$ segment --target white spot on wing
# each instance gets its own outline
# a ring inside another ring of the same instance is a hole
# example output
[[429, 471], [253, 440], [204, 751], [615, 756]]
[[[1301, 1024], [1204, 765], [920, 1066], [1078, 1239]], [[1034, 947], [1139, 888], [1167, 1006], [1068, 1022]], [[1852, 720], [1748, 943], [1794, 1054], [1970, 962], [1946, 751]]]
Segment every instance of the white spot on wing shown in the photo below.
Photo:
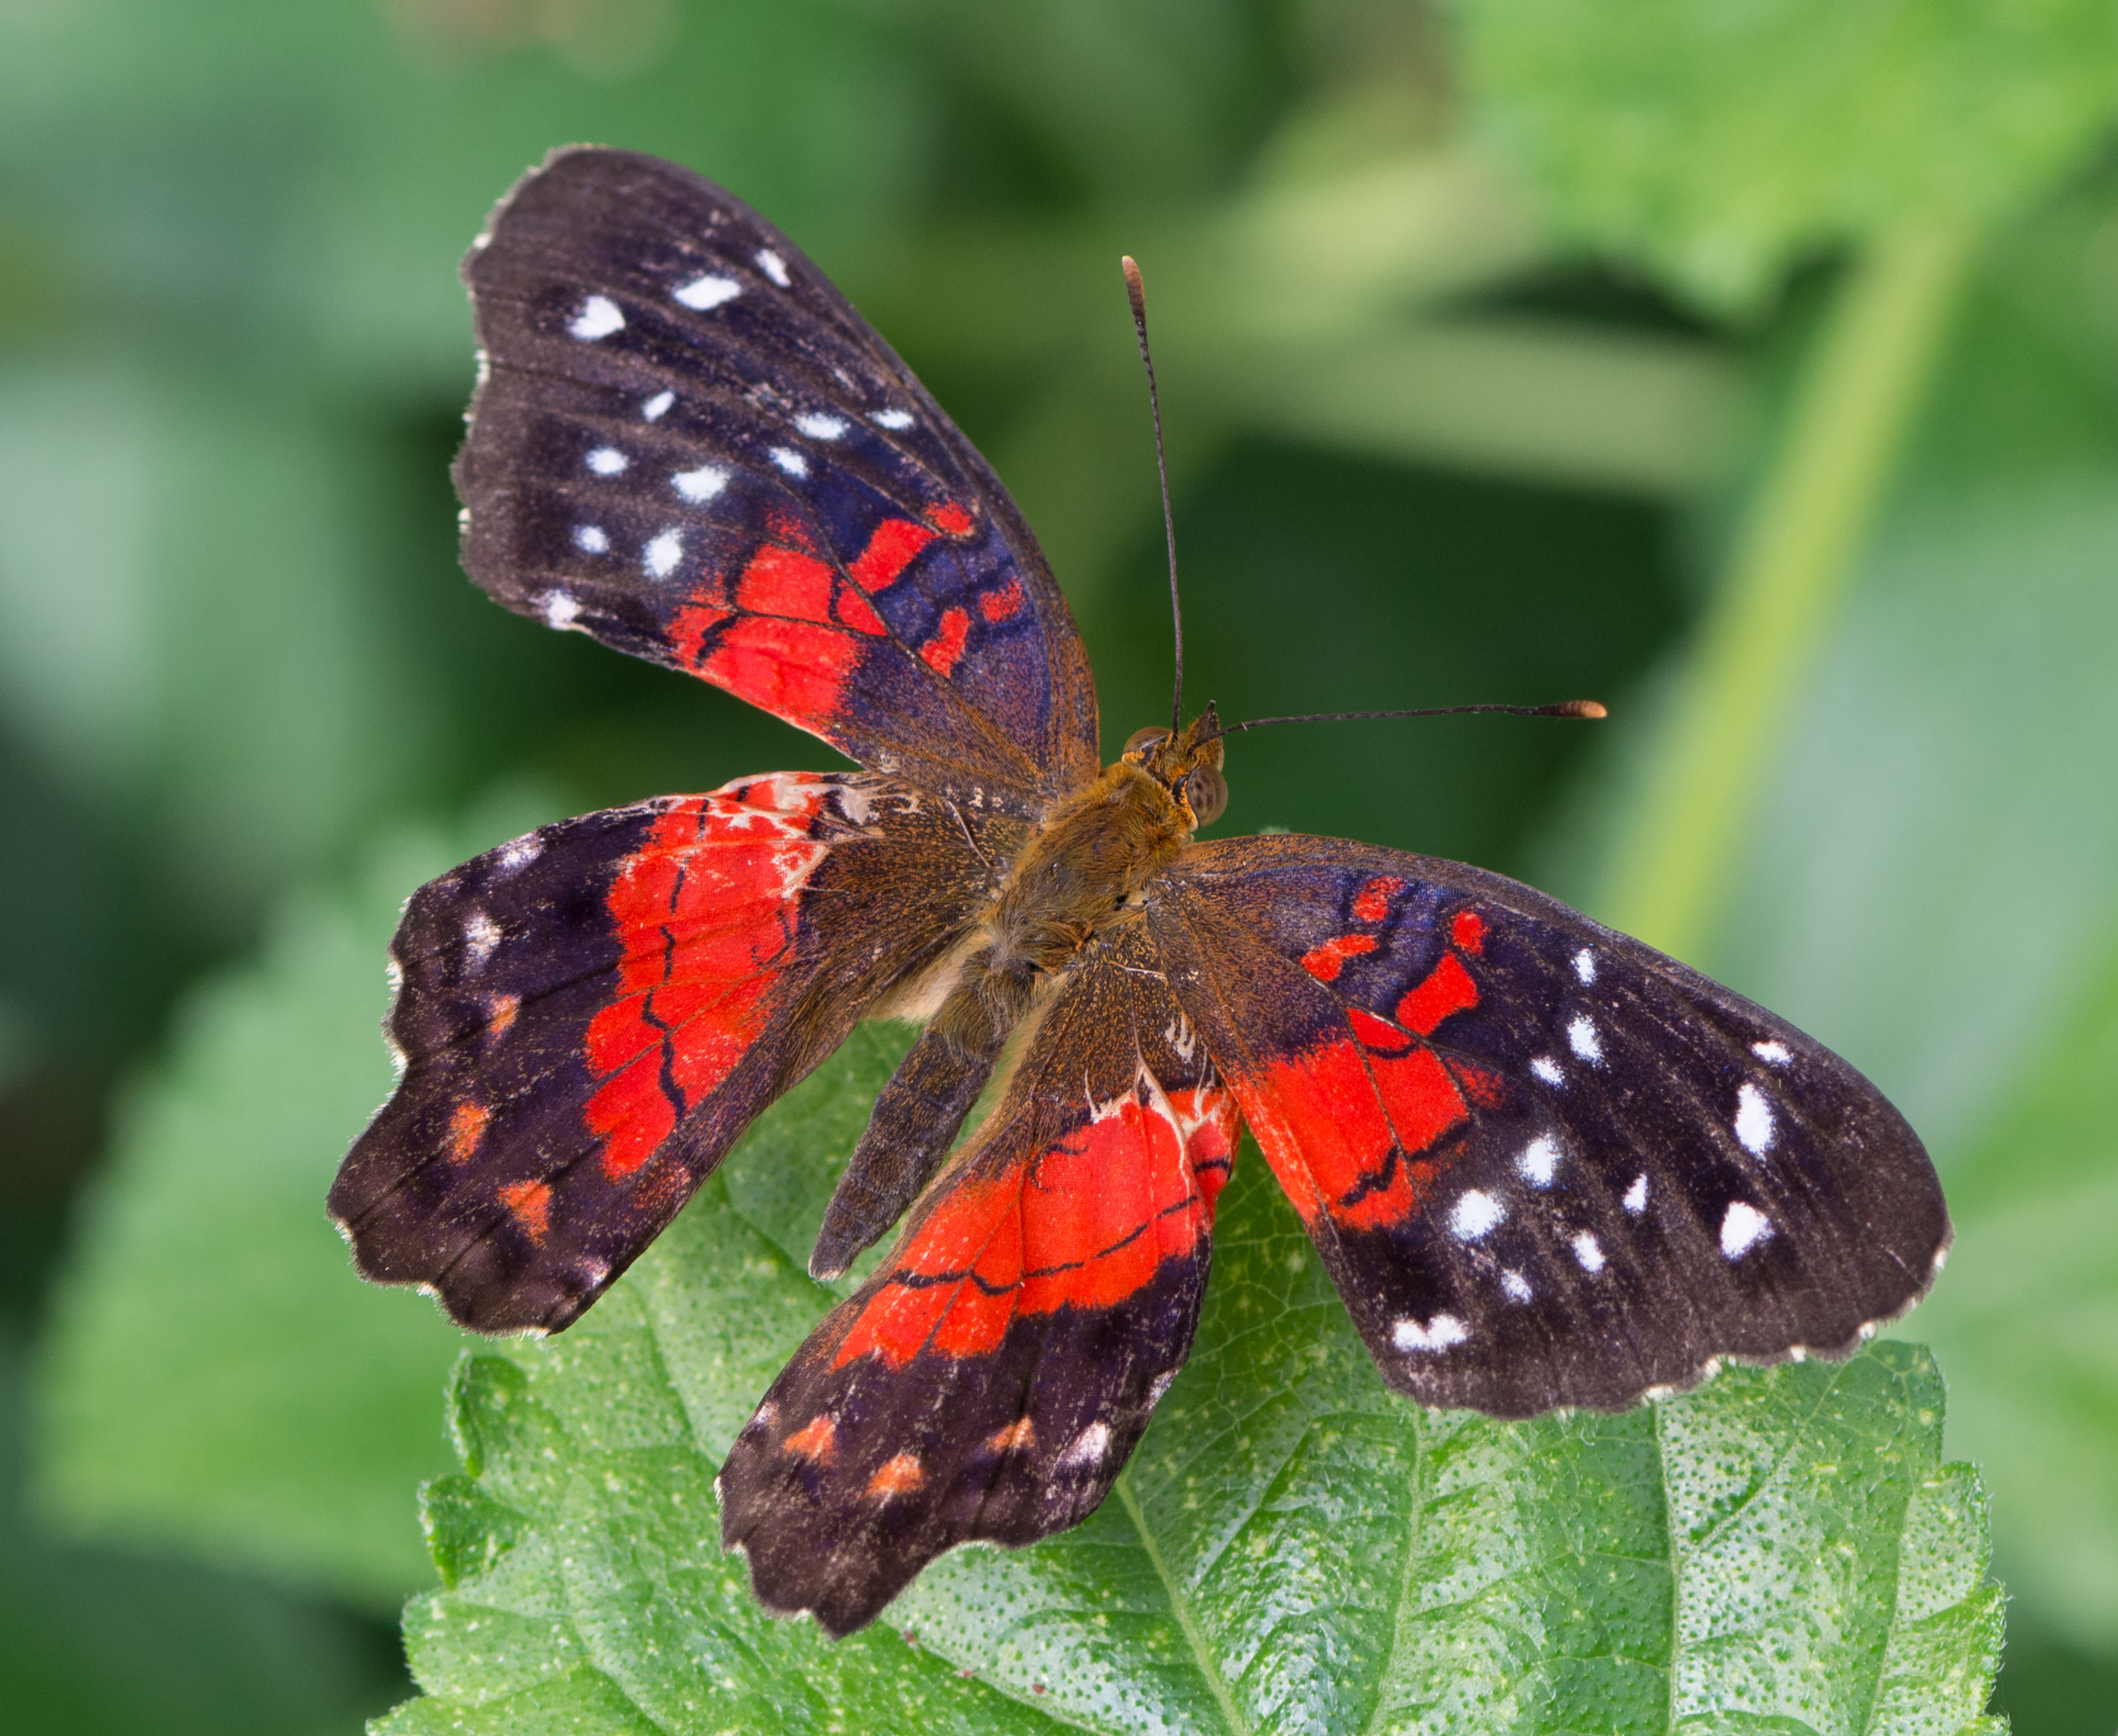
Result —
[[1752, 1044], [1752, 1053], [1760, 1059], [1774, 1066], [1785, 1066], [1792, 1059], [1791, 1051], [1785, 1045], [1777, 1041], [1763, 1041]]
[[760, 249], [754, 256], [759, 266], [775, 284], [782, 288], [788, 287], [790, 278], [784, 260], [775, 251], [768, 247]]
[[1568, 1023], [1566, 1032], [1569, 1045], [1577, 1056], [1593, 1064], [1601, 1065], [1602, 1059], [1602, 1051], [1599, 1033], [1593, 1020], [1587, 1014], [1578, 1014]]
[[901, 409], [890, 408], [872, 413], [871, 419], [882, 427], [894, 431], [901, 431], [913, 426], [914, 418], [911, 413]]
[[1459, 1196], [1452, 1210], [1450, 1221], [1450, 1231], [1459, 1240], [1473, 1241], [1481, 1239], [1503, 1221], [1506, 1216], [1505, 1206], [1491, 1194], [1478, 1189], [1469, 1189]]
[[576, 527], [573, 534], [573, 539], [577, 547], [587, 553], [601, 554], [608, 552], [609, 546], [608, 536], [601, 527], [593, 524], [583, 524]]
[[648, 575], [656, 579], [665, 579], [675, 570], [682, 552], [682, 534], [673, 528], [663, 531], [648, 542], [643, 551], [643, 566]]
[[1511, 1268], [1502, 1271], [1501, 1281], [1503, 1292], [1512, 1302], [1524, 1303], [1533, 1300], [1533, 1293], [1532, 1287], [1520, 1272]]
[[797, 417], [794, 425], [800, 432], [811, 438], [825, 441], [835, 441], [845, 432], [848, 425], [842, 418], [823, 413], [807, 413]]
[[709, 311], [733, 299], [741, 293], [742, 285], [733, 279], [710, 275], [698, 277], [673, 292], [674, 298], [682, 304], [697, 311]]
[[1575, 954], [1572, 962], [1575, 972], [1579, 982], [1584, 986], [1593, 985], [1596, 977], [1596, 962], [1593, 952], [1587, 949], [1583, 949]]
[[1151, 1410], [1158, 1406], [1176, 1378], [1174, 1370], [1158, 1375], [1151, 1384], [1147, 1401], [1148, 1408]]
[[674, 395], [672, 390], [665, 390], [656, 394], [647, 400], [642, 409], [643, 418], [650, 422], [658, 421], [674, 404]]
[[1746, 1083], [1737, 1088], [1737, 1110], [1733, 1121], [1733, 1131], [1746, 1150], [1754, 1157], [1761, 1156], [1772, 1146], [1775, 1135], [1775, 1124], [1772, 1107], [1764, 1094], [1753, 1084]]
[[584, 341], [596, 341], [622, 328], [626, 322], [622, 312], [610, 298], [599, 293], [589, 296], [567, 328], [572, 336]]
[[1556, 1062], [1549, 1056], [1538, 1056], [1530, 1062], [1530, 1069], [1533, 1075], [1547, 1085], [1556, 1087], [1563, 1083], [1563, 1072]]
[[1606, 1258], [1597, 1238], [1589, 1230], [1579, 1231], [1573, 1238], [1571, 1244], [1576, 1259], [1584, 1271], [1592, 1275], [1600, 1272], [1606, 1266]]
[[691, 470], [675, 473], [671, 478], [672, 486], [686, 500], [695, 504], [704, 504], [722, 492], [729, 479], [729, 472], [709, 464]]
[[1098, 1421], [1085, 1427], [1059, 1457], [1057, 1464], [1060, 1468], [1086, 1468], [1099, 1464], [1104, 1458], [1110, 1443], [1111, 1431], [1106, 1424]]
[[498, 866], [503, 873], [511, 874], [520, 870], [541, 854], [543, 847], [542, 840], [534, 833], [516, 839], [502, 847], [498, 855]]
[[805, 478], [808, 474], [809, 468], [807, 460], [802, 453], [788, 447], [773, 447], [769, 454], [775, 464], [788, 475], [798, 478]]
[[472, 971], [482, 969], [490, 958], [502, 939], [501, 930], [483, 911], [474, 911], [464, 925], [464, 940]]
[[541, 612], [547, 626], [562, 630], [573, 629], [580, 612], [579, 601], [566, 590], [554, 590], [546, 593], [541, 600]]
[[1733, 1261], [1770, 1237], [1773, 1227], [1765, 1215], [1744, 1201], [1736, 1201], [1728, 1206], [1719, 1232], [1719, 1244], [1724, 1258]]
[[1463, 1321], [1450, 1313], [1437, 1314], [1424, 1324], [1408, 1316], [1398, 1318], [1392, 1328], [1392, 1341], [1398, 1350], [1407, 1354], [1440, 1350], [1463, 1342], [1470, 1336]]
[[1521, 1174], [1536, 1187], [1549, 1187], [1554, 1180], [1561, 1152], [1556, 1140], [1548, 1134], [1542, 1134], [1531, 1141], [1518, 1157], [1517, 1166]]
[[1637, 1217], [1644, 1212], [1649, 1194], [1649, 1177], [1644, 1172], [1637, 1175], [1622, 1198], [1621, 1203], [1626, 1213]]
[[585, 462], [590, 470], [600, 476], [614, 476], [622, 473], [630, 466], [627, 455], [613, 447], [603, 446], [591, 450], [587, 455]]

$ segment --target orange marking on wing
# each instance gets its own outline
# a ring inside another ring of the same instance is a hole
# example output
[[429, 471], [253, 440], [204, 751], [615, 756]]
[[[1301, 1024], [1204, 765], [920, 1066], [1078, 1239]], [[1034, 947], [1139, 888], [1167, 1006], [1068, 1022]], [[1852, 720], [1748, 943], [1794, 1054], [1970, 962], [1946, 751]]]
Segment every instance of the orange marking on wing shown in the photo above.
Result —
[[1423, 1036], [1431, 1034], [1439, 1024], [1454, 1013], [1475, 1007], [1481, 998], [1474, 981], [1453, 953], [1445, 953], [1427, 978], [1407, 993], [1399, 1003], [1395, 1013], [1398, 1022]]
[[1031, 1418], [1025, 1415], [1015, 1423], [996, 1430], [983, 1443], [987, 1449], [996, 1453], [1018, 1451], [1028, 1452], [1034, 1449], [1035, 1431]]
[[930, 523], [948, 535], [959, 538], [968, 534], [973, 527], [974, 521], [970, 513], [957, 502], [946, 501], [929, 509], [926, 515]]
[[451, 1113], [448, 1138], [448, 1159], [458, 1166], [467, 1162], [474, 1153], [490, 1122], [492, 1113], [488, 1106], [474, 1101], [467, 1101], [459, 1103]]
[[1380, 923], [1387, 916], [1391, 901], [1407, 883], [1403, 879], [1394, 876], [1379, 876], [1367, 882], [1353, 902], [1353, 912], [1360, 921]]
[[979, 599], [980, 610], [987, 621], [997, 624], [1011, 618], [1020, 611], [1025, 598], [1019, 579], [1010, 578], [1004, 587], [983, 594]]
[[835, 604], [838, 618], [841, 623], [855, 630], [876, 636], [885, 635], [887, 630], [885, 624], [872, 606], [860, 591], [850, 586], [840, 586]]
[[998, 1346], [1012, 1318], [1068, 1308], [1106, 1309], [1144, 1286], [1163, 1260], [1190, 1253], [1210, 1229], [1214, 1199], [1225, 1177], [1219, 1169], [1200, 1174], [1197, 1165], [1221, 1162], [1234, 1143], [1234, 1106], [1223, 1092], [1203, 1107], [1168, 1101], [1168, 1114], [1128, 1096], [1043, 1153], [995, 1175], [961, 1182], [941, 1198], [899, 1250], [895, 1271], [862, 1309], [834, 1356], [835, 1368], [869, 1354], [899, 1368], [923, 1352], [963, 1359], [987, 1354]]
[[525, 1180], [504, 1184], [497, 1190], [497, 1195], [534, 1245], [541, 1245], [549, 1231], [548, 1214], [553, 1190], [542, 1180]]
[[1459, 912], [1451, 924], [1452, 938], [1456, 946], [1466, 953], [1474, 957], [1481, 955], [1487, 925], [1476, 912], [1466, 910]]
[[688, 604], [677, 610], [671, 617], [668, 630], [671, 644], [682, 666], [696, 672], [699, 667], [707, 636], [714, 627], [734, 616], [735, 611], [701, 602]]
[[1350, 1026], [1362, 1044], [1371, 1050], [1387, 1054], [1404, 1051], [1413, 1041], [1409, 1032], [1359, 1008], [1349, 1008], [1346, 1013]]
[[590, 1131], [603, 1141], [600, 1163], [607, 1178], [617, 1182], [631, 1177], [676, 1127], [677, 1108], [662, 1088], [660, 1080], [661, 1056], [658, 1040], [656, 1048], [641, 1054], [599, 1088], [585, 1106], [583, 1117]]
[[869, 1480], [865, 1492], [869, 1498], [885, 1499], [915, 1492], [925, 1484], [926, 1475], [917, 1456], [909, 1451], [900, 1452], [883, 1464]]
[[932, 637], [921, 648], [920, 655], [939, 673], [946, 677], [951, 674], [965, 647], [971, 622], [968, 612], [960, 607], [952, 607], [945, 612]]
[[1470, 1100], [1482, 1107], [1499, 1108], [1506, 1106], [1510, 1095], [1506, 1082], [1501, 1074], [1477, 1065], [1459, 1060], [1450, 1062], [1450, 1070]]
[[803, 720], [823, 719], [835, 714], [840, 689], [861, 654], [858, 642], [841, 631], [824, 626], [769, 617], [753, 616], [740, 620], [726, 630], [700, 667], [701, 673], [740, 697], [784, 718]]
[[814, 1419], [801, 1430], [787, 1438], [783, 1449], [816, 1463], [826, 1462], [833, 1452], [835, 1443], [835, 1420], [828, 1414], [822, 1414]]
[[1413, 1154], [1428, 1149], [1468, 1117], [1468, 1106], [1445, 1067], [1431, 1051], [1421, 1047], [1402, 1057], [1373, 1056], [1371, 1065], [1386, 1110], [1404, 1150]]
[[1374, 937], [1358, 934], [1338, 935], [1317, 945], [1303, 956], [1301, 962], [1304, 968], [1320, 981], [1328, 982], [1336, 980], [1347, 958], [1375, 951], [1378, 943]]
[[520, 1005], [520, 995], [513, 994], [495, 994], [488, 998], [488, 1018], [487, 1034], [488, 1041], [496, 1042], [506, 1035], [516, 1018]]
[[935, 538], [935, 531], [927, 526], [904, 519], [886, 519], [876, 527], [862, 552], [850, 565], [848, 570], [855, 584], [871, 595], [895, 583], [919, 552]]
[[807, 554], [769, 544], [759, 548], [744, 568], [738, 583], [735, 601], [738, 608], [817, 622], [829, 622], [835, 575], [830, 566]]

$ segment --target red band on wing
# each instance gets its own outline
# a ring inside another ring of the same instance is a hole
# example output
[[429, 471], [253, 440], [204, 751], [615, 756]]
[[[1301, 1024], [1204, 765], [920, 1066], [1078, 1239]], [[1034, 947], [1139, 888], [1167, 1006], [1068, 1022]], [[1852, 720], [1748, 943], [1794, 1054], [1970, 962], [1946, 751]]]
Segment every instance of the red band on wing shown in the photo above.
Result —
[[872, 595], [895, 582], [921, 551], [935, 538], [935, 531], [927, 526], [904, 519], [888, 519], [876, 527], [862, 552], [852, 561], [848, 570], [854, 583], [863, 591]]
[[1108, 1308], [1145, 1286], [1163, 1260], [1189, 1253], [1208, 1231], [1235, 1137], [1234, 1106], [1226, 1091], [1204, 1089], [1154, 1097], [1145, 1105], [1129, 1093], [1042, 1154], [994, 1175], [960, 1182], [916, 1228], [899, 1253], [895, 1272], [858, 1315], [834, 1357], [835, 1368], [869, 1354], [899, 1368], [924, 1350], [962, 1359], [992, 1352], [1016, 1315]]
[[1451, 933], [1454, 944], [1465, 953], [1476, 958], [1481, 954], [1487, 925], [1476, 912], [1466, 910], [1459, 912], [1452, 921]]
[[1011, 618], [1020, 611], [1024, 600], [1023, 589], [1018, 579], [1010, 578], [1005, 586], [982, 595], [979, 599], [980, 610], [987, 622], [997, 624]]
[[585, 1120], [603, 1142], [602, 1167], [613, 1180], [631, 1176], [668, 1135], [682, 1113], [718, 1086], [761, 1032], [775, 967], [793, 940], [799, 893], [827, 848], [809, 838], [825, 793], [815, 780], [792, 773], [681, 802], [660, 817], [645, 844], [620, 866], [605, 902], [624, 950], [618, 972], [623, 992], [591, 1019], [583, 1048], [590, 1071], [603, 1082], [585, 1106]]
[[1398, 1022], [1423, 1036], [1431, 1034], [1444, 1020], [1454, 1013], [1476, 1007], [1480, 997], [1475, 981], [1453, 953], [1445, 953], [1429, 975], [1401, 999], [1394, 1012]]
[[1397, 876], [1379, 876], [1368, 880], [1353, 901], [1353, 912], [1359, 920], [1368, 922], [1380, 922], [1386, 919], [1391, 901], [1407, 883]]
[[950, 607], [944, 612], [932, 637], [921, 648], [920, 654], [937, 672], [946, 677], [951, 673], [965, 649], [971, 621], [968, 612], [960, 607]]
[[1336, 936], [1317, 945], [1305, 954], [1301, 960], [1303, 967], [1320, 981], [1328, 982], [1336, 980], [1347, 958], [1374, 952], [1378, 944], [1373, 936], [1355, 934]]
[[975, 522], [970, 513], [961, 505], [952, 501], [945, 501], [928, 510], [927, 515], [931, 523], [949, 536], [960, 538], [968, 534], [973, 529]]

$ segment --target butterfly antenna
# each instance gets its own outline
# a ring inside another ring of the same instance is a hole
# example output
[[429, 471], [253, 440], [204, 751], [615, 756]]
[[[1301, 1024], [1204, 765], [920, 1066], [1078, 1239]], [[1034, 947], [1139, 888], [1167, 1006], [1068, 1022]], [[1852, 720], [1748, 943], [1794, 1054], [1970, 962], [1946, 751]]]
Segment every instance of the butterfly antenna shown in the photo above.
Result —
[[1149, 384], [1167, 546], [1174, 635], [1174, 695], [1172, 704], [1172, 738], [1180, 732], [1182, 724], [1183, 639], [1173, 521], [1158, 406], [1158, 392], [1147, 331], [1143, 279], [1135, 261], [1127, 255], [1121, 259], [1142, 358]]
[[1501, 704], [1480, 704], [1436, 708], [1365, 711], [1279, 716], [1249, 720], [1225, 726], [1219, 733], [1224, 735], [1271, 725], [1311, 722], [1411, 718], [1480, 713], [1496, 713], [1523, 716], [1599, 719], [1607, 717], [1607, 709], [1598, 700], [1578, 699], [1537, 706], [1524, 706]]

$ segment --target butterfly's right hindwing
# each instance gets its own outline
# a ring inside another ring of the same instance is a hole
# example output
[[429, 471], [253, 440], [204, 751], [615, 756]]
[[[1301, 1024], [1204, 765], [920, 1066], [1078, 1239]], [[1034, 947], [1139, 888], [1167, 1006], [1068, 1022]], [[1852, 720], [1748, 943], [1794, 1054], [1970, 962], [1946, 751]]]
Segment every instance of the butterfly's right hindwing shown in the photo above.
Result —
[[472, 861], [414, 894], [391, 950], [400, 986], [388, 1028], [405, 1068], [396, 1090], [345, 1159], [329, 1203], [370, 1279], [431, 1286], [457, 1321], [483, 1331], [558, 1330], [587, 1307], [672, 1217], [753, 1117], [827, 1055], [876, 1000], [944, 957], [990, 893], [990, 871], [971, 843], [1005, 860], [1020, 828], [992, 815], [969, 816], [886, 778], [780, 773], [738, 781], [709, 795], [665, 797], [549, 826]]

